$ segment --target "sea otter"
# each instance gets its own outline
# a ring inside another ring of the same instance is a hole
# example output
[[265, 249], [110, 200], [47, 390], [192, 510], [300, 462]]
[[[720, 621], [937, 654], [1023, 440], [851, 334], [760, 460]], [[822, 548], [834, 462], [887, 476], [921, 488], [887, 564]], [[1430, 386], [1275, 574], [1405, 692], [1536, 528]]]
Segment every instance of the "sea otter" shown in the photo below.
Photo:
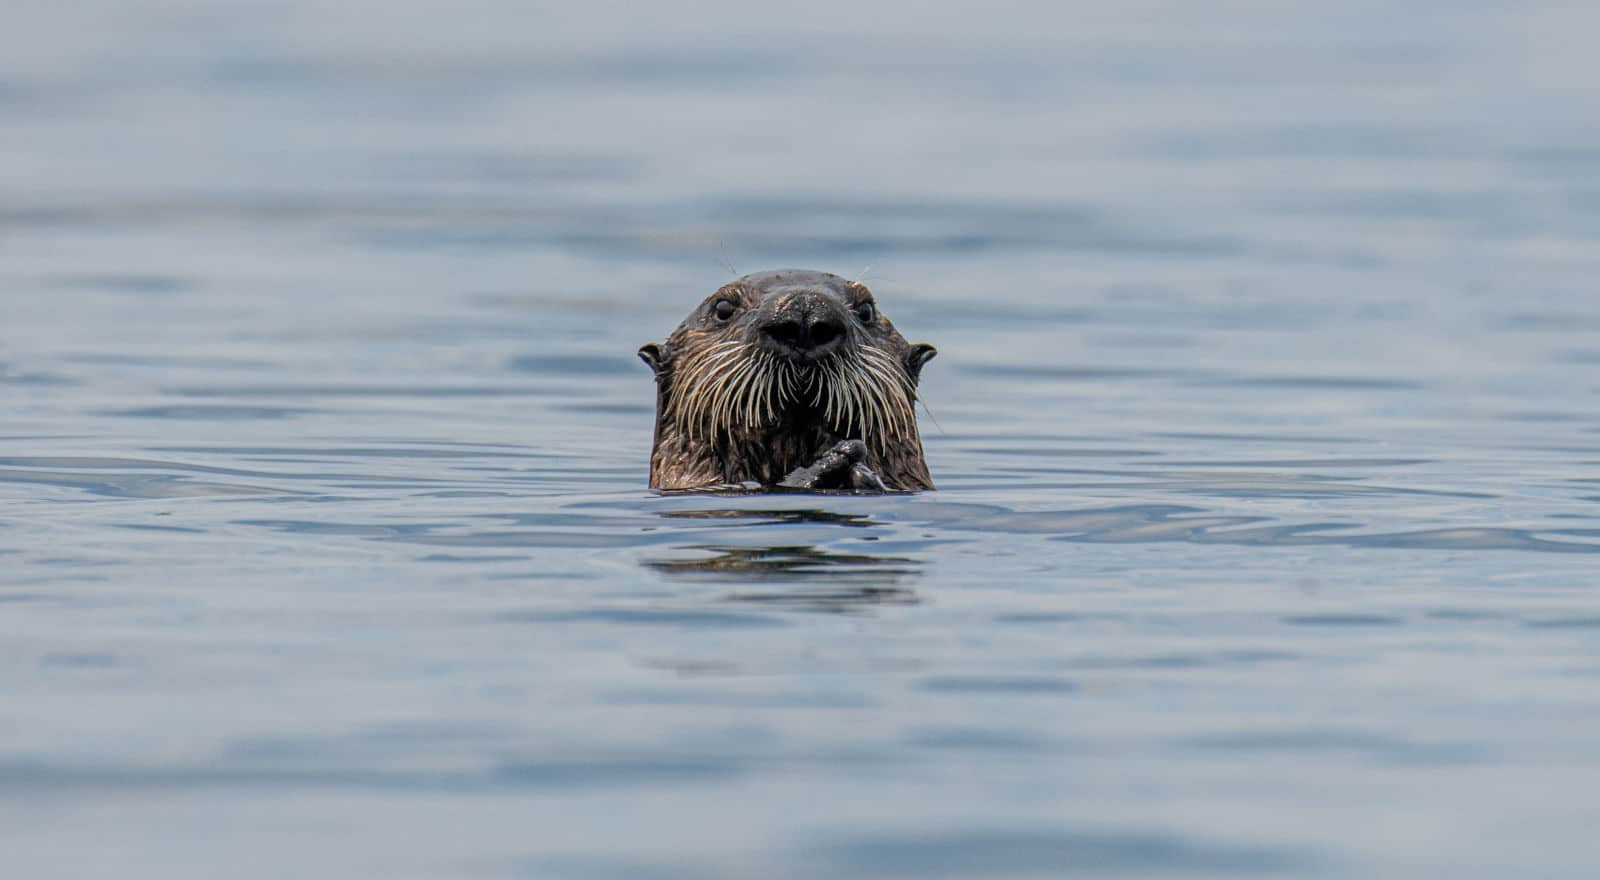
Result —
[[879, 310], [870, 291], [861, 283], [817, 271], [786, 269], [746, 275], [719, 288], [692, 311], [663, 344], [646, 344], [638, 354], [656, 373], [657, 403], [649, 486], [658, 489], [699, 489], [755, 485], [771, 489], [886, 491], [934, 489], [924, 457], [914, 407], [922, 367], [937, 353], [932, 345], [908, 342]]

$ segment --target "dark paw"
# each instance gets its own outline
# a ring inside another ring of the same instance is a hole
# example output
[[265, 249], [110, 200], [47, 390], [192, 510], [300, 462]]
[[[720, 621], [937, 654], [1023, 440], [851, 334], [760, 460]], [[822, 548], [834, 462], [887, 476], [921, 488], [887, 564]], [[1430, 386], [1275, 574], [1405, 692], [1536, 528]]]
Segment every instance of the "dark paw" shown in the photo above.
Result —
[[886, 491], [881, 480], [865, 464], [867, 452], [863, 442], [858, 439], [838, 442], [810, 466], [797, 469], [786, 476], [778, 485], [782, 488], [804, 490], [854, 489], [869, 491]]
[[850, 486], [854, 491], [871, 492], [886, 492], [890, 491], [877, 474], [864, 463], [858, 463], [853, 466], [850, 473], [851, 481]]

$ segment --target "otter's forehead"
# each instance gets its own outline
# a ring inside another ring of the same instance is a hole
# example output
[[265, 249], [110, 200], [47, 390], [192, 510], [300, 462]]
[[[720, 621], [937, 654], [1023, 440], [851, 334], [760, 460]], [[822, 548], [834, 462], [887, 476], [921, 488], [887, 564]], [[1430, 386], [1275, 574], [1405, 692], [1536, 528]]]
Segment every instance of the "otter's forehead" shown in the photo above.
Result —
[[735, 282], [755, 291], [764, 298], [775, 293], [794, 290], [810, 290], [827, 292], [837, 296], [843, 296], [853, 287], [859, 287], [854, 282], [830, 273], [800, 269], [781, 269], [745, 275]]

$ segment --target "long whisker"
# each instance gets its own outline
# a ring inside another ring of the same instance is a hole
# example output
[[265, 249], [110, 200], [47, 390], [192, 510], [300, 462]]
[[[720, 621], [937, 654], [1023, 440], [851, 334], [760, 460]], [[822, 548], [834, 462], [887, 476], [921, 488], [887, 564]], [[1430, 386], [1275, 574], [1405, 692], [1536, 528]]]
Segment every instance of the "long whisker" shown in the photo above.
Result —
[[888, 457], [891, 438], [918, 437], [915, 407], [918, 400], [915, 384], [899, 360], [890, 353], [869, 345], [806, 367], [741, 340], [724, 340], [692, 354], [678, 365], [675, 387], [680, 393], [669, 399], [665, 415], [693, 442], [714, 442], [777, 424], [783, 413], [793, 405], [810, 405], [836, 435], [864, 440], [877, 458]]

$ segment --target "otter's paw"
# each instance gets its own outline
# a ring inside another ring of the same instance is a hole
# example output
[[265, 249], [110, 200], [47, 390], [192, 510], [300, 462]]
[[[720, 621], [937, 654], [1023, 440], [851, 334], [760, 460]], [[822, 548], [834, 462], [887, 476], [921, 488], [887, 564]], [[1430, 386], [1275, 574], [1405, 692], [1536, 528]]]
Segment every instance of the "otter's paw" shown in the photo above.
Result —
[[861, 492], [873, 492], [886, 493], [890, 491], [877, 474], [864, 463], [857, 463], [850, 470], [850, 489]]
[[[863, 442], [859, 439], [842, 441], [832, 447], [810, 466], [797, 469], [789, 474], [777, 484], [780, 488], [804, 490], [857, 489], [884, 491], [883, 484], [871, 470], [865, 466], [866, 448]], [[864, 475], [857, 475], [858, 469]]]

